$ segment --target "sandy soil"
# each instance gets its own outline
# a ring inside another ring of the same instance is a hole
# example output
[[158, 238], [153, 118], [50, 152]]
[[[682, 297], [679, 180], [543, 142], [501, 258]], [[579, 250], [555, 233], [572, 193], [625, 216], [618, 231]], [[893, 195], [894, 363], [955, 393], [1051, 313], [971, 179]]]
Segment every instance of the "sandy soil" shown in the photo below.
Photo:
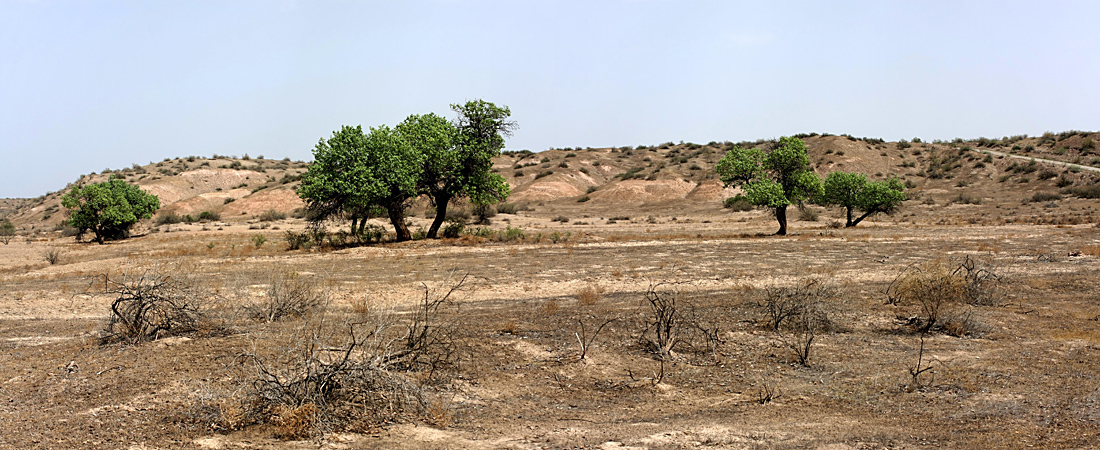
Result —
[[[577, 217], [565, 224], [549, 220], [562, 211], [547, 210], [515, 216], [497, 215], [494, 227], [523, 227], [529, 239], [515, 242], [422, 241], [318, 251], [285, 251], [280, 234], [303, 226], [299, 221], [178, 225], [109, 245], [77, 244], [70, 239], [14, 240], [0, 252], [0, 448], [418, 448], [529, 449], [558, 448], [813, 448], [817, 449], [1000, 448], [1088, 448], [1100, 439], [1100, 278], [1100, 229], [1092, 225], [949, 225], [872, 222], [855, 229], [833, 229], [820, 222], [793, 222], [790, 237], [769, 236], [775, 225], [765, 213], [639, 217], [615, 221]], [[350, 311], [365, 303], [406, 309], [421, 297], [424, 286], [437, 287], [466, 274], [468, 281], [445, 313], [461, 346], [458, 364], [430, 388], [442, 402], [433, 419], [415, 418], [368, 429], [324, 434], [305, 441], [282, 441], [268, 424], [227, 429], [204, 419], [202, 407], [247, 388], [238, 356], [297, 326], [295, 321], [266, 326], [235, 315], [232, 334], [191, 334], [138, 345], [100, 344], [98, 338], [114, 295], [103, 294], [104, 280], [154, 266], [167, 267], [237, 306], [253, 301], [274, 273], [295, 273], [328, 289], [332, 311]], [[920, 342], [903, 321], [917, 313], [912, 306], [885, 305], [884, 289], [904, 268], [938, 258], [958, 259], [967, 255], [982, 259], [1004, 277], [1004, 294], [995, 305], [968, 307], [971, 329], [960, 337], [939, 333], [927, 339], [925, 356], [935, 361], [934, 380], [916, 390], [907, 385]], [[767, 330], [759, 305], [763, 288], [794, 285], [811, 277], [829, 281], [842, 293], [829, 307], [837, 329], [818, 338], [808, 367], [800, 365], [776, 334]], [[644, 294], [657, 284], [657, 289], [690, 306], [700, 325], [718, 330], [719, 344], [710, 351], [693, 333], [664, 366], [639, 341], [649, 316]], [[591, 324], [615, 317], [580, 361], [577, 321]], [[578, 298], [589, 287], [599, 291], [598, 300], [585, 304]], [[57, 264], [49, 264], [41, 255], [51, 249], [62, 252]], [[767, 403], [758, 401], [769, 388], [777, 395]], [[257, 233], [268, 237], [261, 246], [253, 244]], [[554, 243], [549, 235], [570, 236]]]

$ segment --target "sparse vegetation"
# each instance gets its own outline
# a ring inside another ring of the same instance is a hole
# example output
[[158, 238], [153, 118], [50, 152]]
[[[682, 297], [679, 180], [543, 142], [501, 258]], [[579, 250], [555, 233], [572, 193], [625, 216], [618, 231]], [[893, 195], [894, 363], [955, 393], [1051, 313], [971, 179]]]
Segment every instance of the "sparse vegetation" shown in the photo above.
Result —
[[286, 213], [272, 209], [269, 209], [260, 214], [257, 218], [263, 222], [268, 222], [284, 220], [287, 216]]
[[3, 244], [8, 245], [10, 241], [15, 235], [15, 227], [8, 219], [0, 220], [0, 240]]

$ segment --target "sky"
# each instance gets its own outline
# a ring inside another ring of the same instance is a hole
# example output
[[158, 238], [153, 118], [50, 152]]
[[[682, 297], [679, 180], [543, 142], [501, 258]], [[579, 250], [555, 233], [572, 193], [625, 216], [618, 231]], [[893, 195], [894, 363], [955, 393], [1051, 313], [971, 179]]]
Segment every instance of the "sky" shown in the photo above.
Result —
[[694, 1], [686, 0], [482, 1], [466, 0], [346, 1], [235, 0], [96, 1], [0, 0], [0, 197], [33, 197], [62, 189], [83, 174], [185, 156], [244, 155], [310, 160], [316, 143], [343, 125], [395, 125], [411, 114], [434, 113], [454, 118], [449, 105], [479, 98], [509, 107], [519, 127], [505, 144], [509, 150], [751, 140], [814, 132], [896, 139], [953, 139], [1100, 129], [1100, 36], [1093, 21], [1100, 16], [1100, 1]]

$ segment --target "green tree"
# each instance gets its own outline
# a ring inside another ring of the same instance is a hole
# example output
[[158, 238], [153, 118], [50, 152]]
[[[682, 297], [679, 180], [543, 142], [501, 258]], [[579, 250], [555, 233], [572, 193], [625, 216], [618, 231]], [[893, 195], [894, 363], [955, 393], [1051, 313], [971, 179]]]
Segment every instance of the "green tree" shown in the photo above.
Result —
[[424, 155], [420, 153], [395, 131], [383, 125], [364, 134], [361, 127], [344, 126], [327, 141], [322, 139], [314, 149], [314, 161], [304, 175], [297, 194], [307, 202], [316, 220], [342, 215], [350, 217], [355, 230], [356, 220], [365, 221], [376, 208], [384, 209], [395, 229], [397, 241], [411, 240], [411, 235], [405, 222], [405, 212], [409, 202], [418, 195], [417, 184], [422, 168]]
[[321, 138], [313, 150], [314, 160], [302, 176], [302, 181], [298, 189], [299, 196], [307, 202], [311, 220], [317, 222], [336, 217], [343, 217], [351, 220], [351, 230], [354, 234], [365, 225], [366, 221], [372, 214], [373, 207], [364, 188], [370, 175], [367, 164], [367, 138], [360, 127], [343, 126], [340, 130], [334, 132], [328, 140]]
[[[834, 205], [844, 207], [846, 211], [846, 227], [854, 227], [862, 220], [876, 213], [889, 213], [894, 211], [906, 197], [903, 183], [895, 177], [882, 181], [869, 181], [865, 175], [860, 173], [832, 172], [826, 178], [824, 182], [824, 191], [819, 202], [824, 205]], [[854, 210], [864, 211], [862, 215], [857, 218], [853, 219]]]
[[516, 127], [515, 122], [507, 120], [510, 115], [510, 108], [479, 99], [451, 106], [458, 116], [453, 124], [436, 115], [411, 116], [396, 129], [423, 155], [425, 163], [420, 182], [421, 191], [429, 197], [436, 209], [436, 216], [425, 237], [435, 238], [445, 218], [448, 205], [457, 199], [466, 198], [476, 205], [489, 205], [505, 200], [511, 190], [502, 176], [492, 172], [492, 160], [501, 154], [505, 139]]
[[780, 227], [776, 235], [785, 235], [787, 227], [786, 212], [788, 206], [799, 204], [820, 194], [822, 189], [822, 181], [812, 170], [804, 142], [800, 139], [791, 137], [782, 137], [770, 152], [755, 148], [747, 149], [738, 146], [729, 151], [718, 163], [716, 169], [726, 186], [734, 185], [743, 188], [745, 196], [751, 204], [772, 208]]
[[121, 239], [129, 236], [129, 229], [140, 220], [150, 218], [155, 211], [161, 207], [158, 196], [146, 193], [136, 186], [128, 183], [116, 175], [108, 181], [74, 188], [62, 197], [62, 205], [69, 209], [69, 218], [67, 222], [78, 230], [77, 239], [81, 239], [86, 231], [91, 231], [95, 236], [95, 240], [100, 244], [109, 239]]

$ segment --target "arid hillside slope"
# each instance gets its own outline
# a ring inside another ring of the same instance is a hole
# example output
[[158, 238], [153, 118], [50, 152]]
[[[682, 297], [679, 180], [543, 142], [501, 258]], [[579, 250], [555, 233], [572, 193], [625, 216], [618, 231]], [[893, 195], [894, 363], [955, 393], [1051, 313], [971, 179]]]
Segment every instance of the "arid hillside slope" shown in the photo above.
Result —
[[[1058, 210], [1050, 204], [1063, 198], [1095, 198], [1100, 187], [1100, 174], [1088, 169], [1100, 166], [1100, 156], [1095, 143], [1100, 134], [1075, 131], [1034, 137], [1024, 136], [928, 143], [917, 140], [892, 142], [841, 135], [803, 134], [817, 172], [823, 176], [832, 171], [858, 171], [878, 180], [897, 175], [910, 188], [908, 206], [939, 210], [939, 214], [920, 213], [921, 217], [935, 221], [951, 219], [950, 205], [982, 205], [991, 210], [977, 215], [1015, 221], [1050, 223], [1090, 221], [1093, 201]], [[513, 189], [509, 202], [528, 209], [538, 207], [546, 213], [565, 211], [575, 215], [607, 216], [637, 214], [668, 214], [721, 211], [723, 199], [736, 194], [736, 189], [723, 187], [713, 167], [733, 145], [768, 147], [773, 141], [760, 140], [755, 142], [667, 143], [652, 146], [552, 149], [536, 153], [527, 151], [507, 152], [495, 160], [493, 169], [505, 177]], [[32, 199], [0, 199], [0, 215], [14, 222], [21, 233], [59, 232], [66, 213], [59, 200], [73, 184], [103, 181], [116, 174], [161, 197], [161, 214], [197, 215], [208, 210], [228, 222], [248, 221], [271, 209], [288, 215], [304, 205], [294, 192], [308, 163], [258, 158], [233, 158], [216, 155], [212, 158], [194, 157], [166, 159], [158, 163], [86, 175], [63, 189]], [[989, 151], [1063, 162], [1058, 164], [1023, 160], [984, 152]], [[426, 200], [413, 206], [414, 215], [428, 214]]]

